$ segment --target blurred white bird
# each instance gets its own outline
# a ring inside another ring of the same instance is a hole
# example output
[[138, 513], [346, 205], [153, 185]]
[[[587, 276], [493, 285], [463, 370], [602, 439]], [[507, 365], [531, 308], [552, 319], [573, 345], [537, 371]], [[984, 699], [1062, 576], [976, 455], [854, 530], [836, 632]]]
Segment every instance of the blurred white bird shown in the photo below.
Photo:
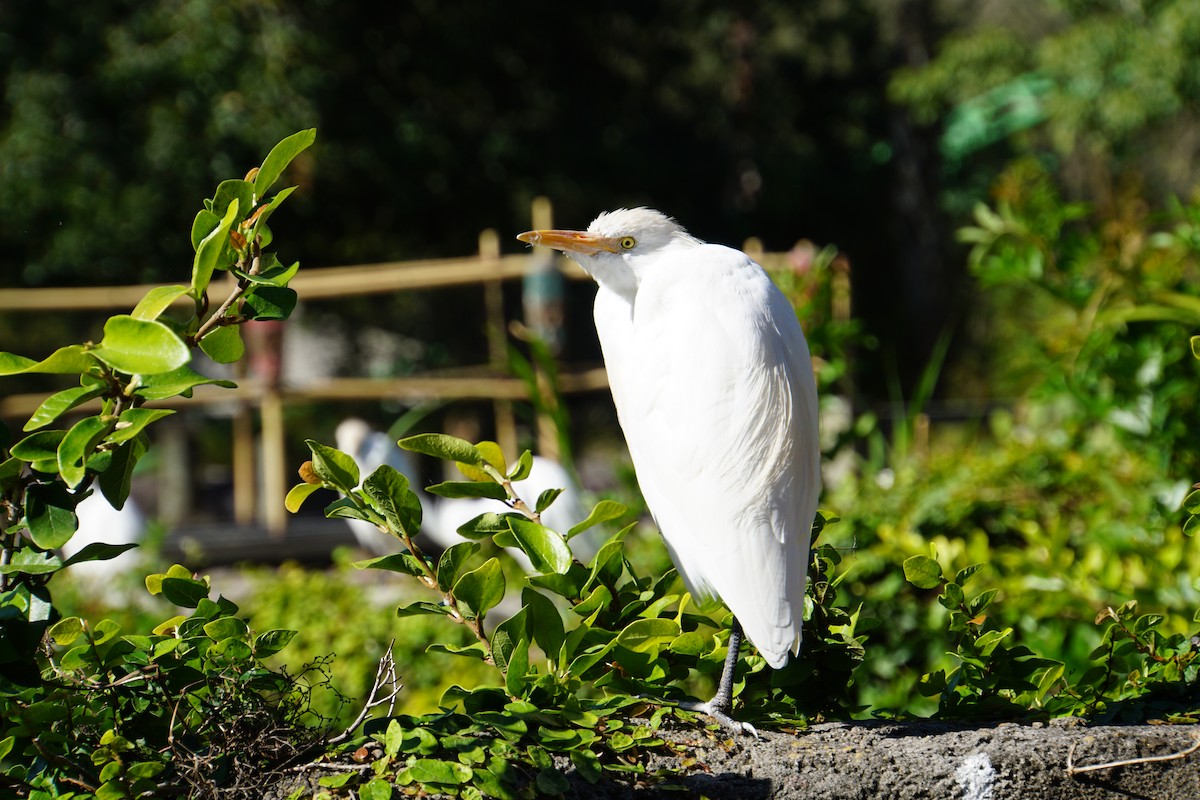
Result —
[[[542, 515], [542, 524], [562, 534], [585, 517], [580, 488], [570, 473], [556, 461], [534, 455], [530, 474], [525, 480], [513, 482], [514, 491], [532, 508], [543, 491], [556, 488], [564, 490]], [[388, 464], [406, 476], [415, 492], [422, 486], [413, 454], [400, 448], [389, 435], [373, 430], [363, 419], [351, 418], [341, 422], [335, 431], [336, 447], [354, 458], [364, 479], [380, 465]], [[444, 498], [421, 491], [422, 516], [421, 535], [443, 550], [465, 540], [457, 531], [459, 527], [485, 512], [501, 512], [507, 510], [501, 502], [487, 498]], [[401, 547], [397, 540], [366, 521], [346, 519], [362, 548], [377, 555], [393, 554]], [[589, 541], [582, 535], [570, 541], [579, 558], [587, 556]], [[526, 566], [531, 566], [527, 558], [518, 548], [509, 548], [513, 555]]]
[[[420, 485], [415, 457], [397, 446], [395, 440], [387, 434], [373, 429], [367, 422], [359, 418], [353, 417], [341, 421], [335, 430], [335, 447], [351, 456], [359, 467], [361, 479], [365, 479], [379, 467], [385, 464], [394, 468], [408, 479], [414, 490]], [[399, 546], [398, 540], [365, 520], [345, 519], [361, 548], [375, 555], [384, 555], [396, 552]]]
[[[115, 509], [100, 492], [95, 491], [76, 506], [75, 510], [78, 520], [78, 527], [74, 535], [61, 548], [63, 560], [69, 559], [92, 543], [119, 544], [141, 544], [145, 537], [146, 520], [133, 498], [127, 498], [122, 509]], [[139, 549], [133, 548], [111, 559], [75, 563], [66, 568], [64, 574], [78, 584], [87, 597], [98, 598], [110, 606], [120, 606], [141, 595], [126, 591], [121, 578], [133, 571], [140, 561]]]
[[594, 316], [616, 408], [643, 494], [685, 583], [697, 599], [720, 597], [735, 615], [725, 667], [718, 692], [709, 703], [692, 705], [731, 727], [754, 732], [731, 718], [733, 674], [742, 631], [772, 667], [779, 668], [800, 649], [809, 547], [820, 487], [816, 386], [807, 345], [793, 308], [759, 265], [738, 250], [701, 242], [660, 212], [638, 207], [600, 214], [585, 231], [544, 230], [522, 233], [518, 240], [562, 250], [591, 274], [598, 284]]

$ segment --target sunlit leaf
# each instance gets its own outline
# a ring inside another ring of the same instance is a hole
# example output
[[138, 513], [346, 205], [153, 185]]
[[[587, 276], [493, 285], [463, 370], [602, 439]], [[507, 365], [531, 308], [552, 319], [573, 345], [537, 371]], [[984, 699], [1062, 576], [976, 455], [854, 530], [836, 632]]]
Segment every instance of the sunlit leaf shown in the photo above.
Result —
[[626, 626], [618, 635], [616, 640], [619, 645], [635, 652], [657, 654], [661, 649], [669, 647], [682, 632], [678, 623], [672, 619], [654, 618], [652, 619], [638, 619]]
[[127, 315], [117, 315], [109, 318], [104, 327], [104, 337], [98, 346], [90, 351], [93, 356], [117, 371], [132, 374], [155, 374], [169, 372], [186, 364], [190, 358], [190, 352], [186, 344], [167, 326], [157, 321], [136, 319]]
[[275, 145], [264, 160], [254, 179], [254, 194], [261, 200], [266, 193], [296, 156], [314, 143], [316, 139], [316, 128], [300, 131], [285, 138]]
[[377, 468], [363, 481], [362, 490], [371, 506], [383, 517], [390, 527], [412, 538], [416, 537], [422, 523], [422, 509], [419, 498], [411, 489], [407, 477], [391, 466], [384, 464]]
[[155, 320], [177, 300], [187, 294], [189, 287], [181, 285], [158, 286], [150, 290], [138, 303], [131, 312], [130, 316], [138, 320]]
[[297, 513], [307, 498], [312, 494], [323, 487], [319, 484], [300, 483], [292, 487], [287, 494], [285, 498], [285, 506], [288, 511], [292, 513]]
[[62, 547], [74, 534], [78, 527], [78, 520], [74, 510], [76, 501], [64, 487], [59, 484], [33, 484], [27, 488], [25, 511], [25, 516], [30, 535], [36, 545], [44, 550], [54, 550]]
[[198, 341], [202, 351], [215, 362], [223, 364], [233, 363], [242, 359], [245, 354], [245, 345], [241, 334], [240, 325], [226, 324], [214, 328]]
[[596, 504], [587, 518], [579, 523], [571, 527], [567, 533], [567, 538], [570, 539], [594, 526], [610, 520], [617, 519], [629, 512], [627, 507], [614, 501], [603, 500]]
[[57, 457], [60, 474], [68, 487], [74, 488], [82, 482], [86, 472], [86, 460], [98, 444], [116, 426], [117, 418], [108, 416], [92, 416], [80, 420], [69, 430], [60, 443], [57, 452]]
[[918, 588], [927, 589], [935, 588], [942, 582], [942, 571], [938, 562], [929, 556], [921, 555], [915, 555], [910, 557], [903, 562], [904, 578]]
[[571, 551], [560, 535], [550, 529], [536, 523], [515, 516], [508, 519], [510, 528], [519, 546], [529, 558], [535, 570], [540, 573], [565, 573], [572, 563]]
[[442, 459], [478, 466], [484, 463], [483, 456], [473, 444], [465, 440], [444, 434], [429, 433], [416, 435], [399, 440], [398, 445], [403, 449]]
[[344, 493], [348, 494], [359, 485], [360, 474], [357, 466], [352, 458], [344, 452], [322, 444], [312, 439], [306, 439], [305, 442], [313, 453], [312, 463], [314, 470], [321, 479], [335, 486]]
[[194, 259], [190, 292], [192, 297], [198, 300], [207, 290], [213, 274], [228, 243], [230, 229], [238, 217], [239, 211], [239, 204], [235, 199], [229, 206], [217, 226], [204, 236], [197, 247]]
[[298, 296], [294, 290], [285, 287], [264, 286], [256, 289], [246, 297], [246, 304], [254, 311], [253, 320], [286, 320], [296, 307]]
[[503, 598], [506, 584], [501, 564], [494, 556], [479, 567], [460, 576], [453, 588], [453, 595], [479, 617], [483, 617], [487, 611], [496, 606]]
[[200, 385], [211, 384], [227, 388], [233, 388], [237, 385], [229, 380], [210, 378], [199, 373], [186, 366], [182, 366], [171, 371], [153, 375], [143, 375], [140, 385], [135, 391], [136, 395], [146, 400], [161, 400], [178, 396], [191, 397], [193, 388]]
[[487, 498], [502, 501], [507, 500], [507, 493], [500, 484], [469, 481], [448, 481], [428, 486], [424, 489], [429, 493], [448, 498]]
[[90, 400], [105, 394], [109, 390], [105, 384], [75, 387], [55, 393], [44, 401], [25, 424], [22, 430], [31, 431], [51, 423], [64, 413]]
[[105, 440], [111, 443], [120, 443], [132, 439], [142, 432], [146, 426], [159, 419], [174, 414], [175, 410], [167, 409], [132, 408], [122, 412], [113, 431]]
[[454, 585], [462, 568], [470, 557], [480, 550], [480, 545], [475, 542], [466, 542], [453, 545], [445, 550], [441, 555], [438, 562], [437, 573], [438, 585], [447, 590]]
[[28, 373], [63, 374], [77, 374], [85, 372], [97, 364], [91, 354], [83, 345], [72, 345], [60, 348], [42, 361], [38, 361], [10, 353], [0, 351], [0, 376]]

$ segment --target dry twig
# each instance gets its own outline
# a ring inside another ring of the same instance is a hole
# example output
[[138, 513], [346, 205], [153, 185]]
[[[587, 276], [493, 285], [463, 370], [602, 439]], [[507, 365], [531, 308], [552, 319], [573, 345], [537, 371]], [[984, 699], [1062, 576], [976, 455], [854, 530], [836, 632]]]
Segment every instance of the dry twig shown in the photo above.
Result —
[[1077, 742], [1072, 743], [1068, 753], [1066, 770], [1069, 775], [1073, 775], [1117, 767], [1148, 763], [1162, 762], [1181, 759], [1200, 750], [1200, 734], [1193, 734], [1193, 744], [1186, 749], [1175, 753], [1163, 756], [1149, 756], [1090, 765], [1080, 767], [1074, 765], [1074, 755]]
[[[336, 745], [348, 739], [358, 728], [372, 710], [386, 704], [389, 716], [394, 713], [396, 698], [403, 687], [398, 681], [393, 651], [394, 639], [380, 660], [372, 689], [358, 716], [342, 733], [328, 742], [329, 745]], [[380, 697], [380, 691], [390, 687], [390, 691], [386, 696]]]

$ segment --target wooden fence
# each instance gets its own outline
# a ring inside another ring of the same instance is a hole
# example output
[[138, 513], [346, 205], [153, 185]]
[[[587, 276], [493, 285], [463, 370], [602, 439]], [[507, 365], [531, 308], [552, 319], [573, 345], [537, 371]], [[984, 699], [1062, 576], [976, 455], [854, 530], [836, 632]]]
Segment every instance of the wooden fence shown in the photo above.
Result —
[[[488, 363], [460, 370], [453, 376], [423, 375], [388, 378], [330, 378], [311, 385], [293, 387], [269, 381], [239, 378], [236, 390], [199, 386], [191, 399], [178, 398], [154, 404], [160, 407], [198, 407], [237, 404], [232, 427], [234, 517], [239, 525], [263, 524], [273, 537], [283, 536], [288, 518], [282, 502], [296, 465], [286, 464], [286, 437], [283, 410], [288, 403], [397, 399], [489, 399], [494, 407], [497, 441], [509, 452], [515, 450], [517, 438], [513, 402], [532, 399], [526, 382], [507, 375], [506, 322], [501, 293], [501, 282], [526, 277], [549, 268], [570, 280], [589, 280], [589, 276], [571, 260], [536, 248], [528, 253], [501, 256], [499, 234], [489, 229], [480, 234], [477, 252], [471, 256], [301, 270], [290, 283], [304, 302], [350, 296], [474, 285], [481, 287], [486, 317]], [[104, 287], [7, 289], [0, 292], [0, 313], [56, 313], [87, 310], [114, 311], [132, 308], [153, 285]], [[566, 394], [607, 389], [604, 368], [566, 366], [559, 370], [559, 389]], [[44, 400], [44, 394], [20, 394], [0, 398], [0, 416], [21, 422]], [[787, 253], [764, 253], [761, 242], [750, 238], [742, 248], [769, 270], [784, 268]], [[540, 421], [536, 433], [539, 452], [552, 456], [556, 453], [556, 433], [546, 421]], [[552, 227], [550, 202], [541, 197], [531, 206], [533, 228]], [[253, 431], [255, 414], [260, 422], [261, 464], [257, 460]], [[164, 522], [178, 525], [186, 509], [163, 514]], [[280, 498], [279, 502], [263, 503], [259, 521], [258, 496]], [[99, 404], [77, 408], [76, 413], [94, 413]], [[834, 309], [835, 316], [848, 315], [848, 278], [845, 310]], [[229, 290], [216, 282], [211, 291], [218, 295]], [[189, 487], [176, 485], [174, 492], [186, 492]], [[177, 479], [186, 485], [190, 475]], [[187, 469], [176, 464], [176, 473]]]

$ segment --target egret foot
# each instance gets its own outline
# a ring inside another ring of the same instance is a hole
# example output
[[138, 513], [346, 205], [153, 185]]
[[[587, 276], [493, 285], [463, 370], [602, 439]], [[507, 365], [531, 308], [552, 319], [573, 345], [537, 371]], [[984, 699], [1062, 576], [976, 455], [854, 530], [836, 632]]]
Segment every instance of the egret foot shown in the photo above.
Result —
[[747, 733], [759, 739], [756, 729], [748, 723], [736, 721], [731, 715], [734, 675], [738, 654], [743, 637], [742, 626], [734, 616], [729, 639], [728, 649], [718, 690], [709, 702], [696, 702], [680, 703], [680, 707], [686, 710], [707, 714], [727, 728], [740, 733]]

